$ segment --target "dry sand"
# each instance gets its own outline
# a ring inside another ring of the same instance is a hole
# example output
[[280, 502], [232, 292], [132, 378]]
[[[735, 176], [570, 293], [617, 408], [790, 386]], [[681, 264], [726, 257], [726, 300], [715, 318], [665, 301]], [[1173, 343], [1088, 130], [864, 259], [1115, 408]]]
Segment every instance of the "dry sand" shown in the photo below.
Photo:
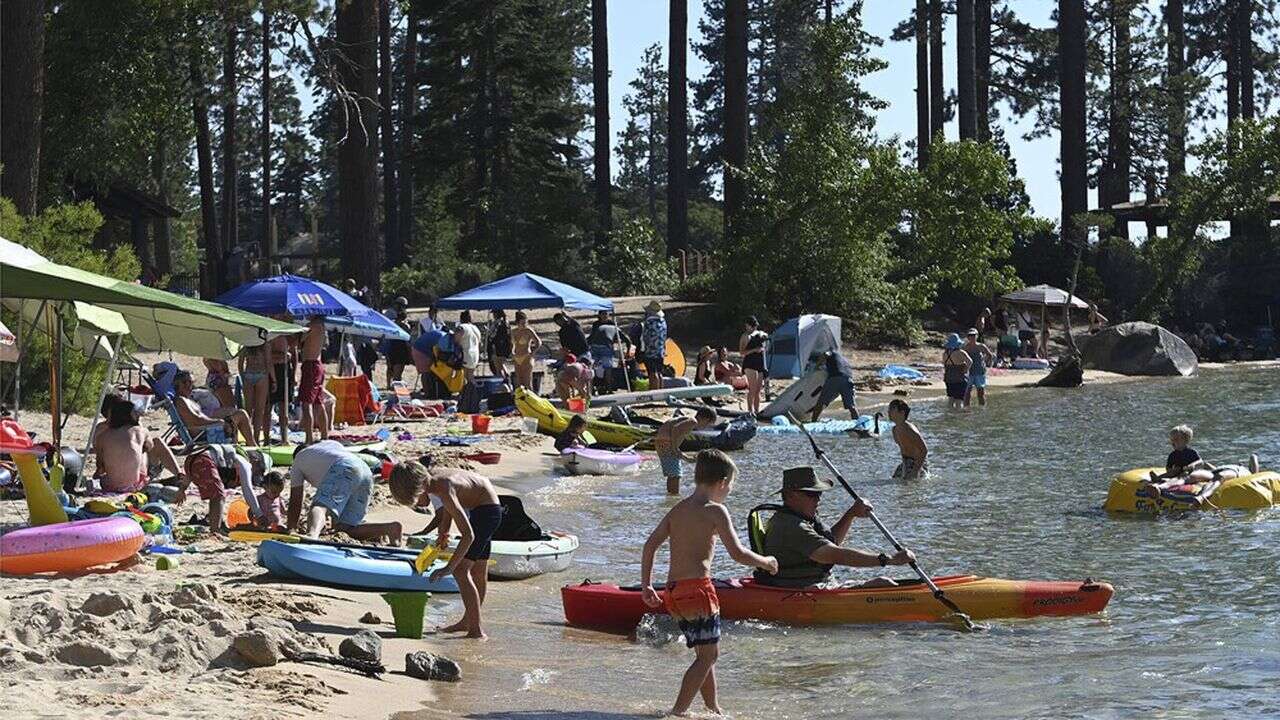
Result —
[[[138, 557], [119, 566], [76, 575], [20, 578], [5, 575], [0, 593], [0, 678], [7, 717], [122, 716], [168, 715], [199, 718], [386, 717], [414, 710], [431, 717], [459, 717], [469, 711], [452, 685], [419, 681], [403, 674], [405, 653], [420, 650], [442, 653], [461, 662], [464, 683], [489, 683], [502, 666], [503, 635], [499, 626], [486, 644], [433, 635], [417, 640], [394, 639], [389, 609], [377, 594], [274, 581], [255, 565], [255, 547], [205, 535], [189, 545], [178, 568], [162, 572], [150, 557]], [[520, 434], [521, 418], [494, 419], [490, 440], [470, 448], [438, 448], [424, 438], [445, 432], [446, 420], [386, 425], [414, 433], [415, 440], [390, 443], [396, 457], [411, 458], [429, 449], [448, 457], [486, 449], [503, 453], [499, 465], [476, 467], [509, 491], [520, 495], [551, 483], [550, 438]], [[256, 627], [284, 644], [332, 653], [344, 637], [371, 626], [383, 637], [383, 661], [390, 672], [376, 680], [335, 668], [288, 662], [265, 668], [250, 668], [230, 646], [235, 635]], [[874, 410], [903, 390], [915, 401], [943, 397], [939, 368], [926, 368], [926, 383], [862, 390], [859, 401], [863, 409]], [[392, 503], [384, 486], [376, 487], [369, 521], [399, 520], [410, 533], [425, 525], [427, 517]], [[521, 582], [491, 586], [489, 605], [518, 616]], [[1043, 372], [992, 372], [989, 387], [993, 397], [1039, 378]], [[457, 596], [435, 595], [428, 608], [428, 626], [443, 624], [461, 612]], [[21, 500], [0, 501], [0, 529], [10, 529], [26, 522], [26, 507]], [[65, 433], [68, 444], [83, 446], [89, 419], [72, 416]], [[27, 429], [47, 432], [49, 415], [26, 412], [21, 417]], [[181, 518], [204, 514], [204, 506], [196, 499], [179, 510]], [[1124, 377], [1086, 370], [1086, 382], [1114, 382]], [[165, 418], [154, 412], [145, 421], [155, 430], [163, 428]], [[359, 621], [369, 611], [384, 620], [374, 627]], [[193, 359], [177, 358], [185, 366], [195, 366]]]

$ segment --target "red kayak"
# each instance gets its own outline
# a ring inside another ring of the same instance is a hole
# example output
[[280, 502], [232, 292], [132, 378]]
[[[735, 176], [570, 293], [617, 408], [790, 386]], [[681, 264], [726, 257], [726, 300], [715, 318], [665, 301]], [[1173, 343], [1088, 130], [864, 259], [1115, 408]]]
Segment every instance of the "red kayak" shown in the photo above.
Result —
[[[747, 578], [738, 580], [715, 580], [723, 619], [730, 620], [752, 619], [798, 625], [843, 624], [887, 622], [936, 622], [946, 620], [951, 614], [920, 580], [906, 580], [892, 587], [835, 589], [796, 589], [762, 586]], [[1082, 615], [1103, 611], [1114, 593], [1112, 585], [1089, 581], [1020, 581], [964, 575], [934, 578], [936, 585], [972, 620]], [[625, 587], [588, 582], [562, 587], [562, 600], [567, 624], [624, 633], [632, 632], [646, 613], [665, 613], [665, 609], [651, 609], [643, 602], [639, 586]]]

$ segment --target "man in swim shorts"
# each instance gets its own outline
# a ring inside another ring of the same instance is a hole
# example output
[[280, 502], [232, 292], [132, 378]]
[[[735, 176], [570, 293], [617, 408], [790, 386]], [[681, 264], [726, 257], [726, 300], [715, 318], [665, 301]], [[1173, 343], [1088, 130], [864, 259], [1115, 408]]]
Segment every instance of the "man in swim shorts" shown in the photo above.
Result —
[[441, 512], [436, 546], [447, 549], [450, 541], [449, 532], [452, 525], [457, 524], [461, 537], [450, 561], [430, 575], [433, 581], [451, 573], [458, 584], [464, 607], [463, 617], [457, 622], [440, 629], [441, 633], [466, 631], [468, 638], [482, 639], [486, 637], [481, 625], [481, 608], [486, 594], [488, 565], [492, 539], [503, 519], [503, 510], [496, 491], [489, 479], [476, 473], [458, 469], [431, 467], [431, 457], [425, 455], [422, 460], [397, 463], [392, 469], [389, 479], [389, 487], [393, 497], [399, 503], [413, 507], [429, 506], [438, 498]]
[[334, 440], [323, 440], [295, 452], [289, 474], [291, 488], [288, 506], [288, 528], [299, 528], [305, 484], [310, 484], [316, 488], [305, 527], [301, 529], [310, 537], [318, 537], [328, 518], [333, 518], [334, 529], [348, 534], [357, 540], [385, 540], [392, 544], [399, 544], [402, 531], [399, 522], [368, 524], [363, 523], [368, 508], [373, 482], [370, 466]]
[[307, 444], [312, 444], [317, 430], [321, 440], [327, 439], [329, 423], [323, 395], [323, 386], [325, 374], [321, 359], [326, 340], [326, 334], [322, 318], [314, 315], [309, 322], [307, 332], [303, 337], [300, 351], [301, 363], [301, 378], [298, 389], [298, 396], [301, 409], [301, 422]]
[[184, 482], [185, 478], [172, 451], [160, 438], [152, 436], [147, 429], [140, 425], [140, 416], [136, 404], [117, 394], [106, 396], [103, 406], [104, 421], [97, 425], [93, 434], [93, 447], [96, 459], [97, 474], [103, 490], [115, 493], [128, 493], [140, 490], [149, 482], [149, 466], [154, 464], [163, 466]]
[[693, 418], [685, 416], [677, 416], [662, 424], [655, 435], [654, 444], [666, 482], [667, 493], [674, 495], [679, 493], [679, 485], [682, 473], [681, 462], [685, 458], [680, 449], [684, 441], [693, 431], [709, 427], [715, 423], [717, 417], [715, 411], [708, 407], [698, 409]]

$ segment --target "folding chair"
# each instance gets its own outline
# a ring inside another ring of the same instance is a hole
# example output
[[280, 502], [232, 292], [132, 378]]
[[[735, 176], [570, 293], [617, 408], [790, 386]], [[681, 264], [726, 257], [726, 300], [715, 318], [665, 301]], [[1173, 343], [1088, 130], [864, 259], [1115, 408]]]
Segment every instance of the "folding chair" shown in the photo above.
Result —
[[196, 444], [219, 443], [225, 443], [230, 442], [222, 425], [211, 425], [200, 429], [193, 434], [183, 421], [176, 406], [176, 400], [167, 398], [158, 402], [167, 411], [170, 424], [161, 435], [162, 441], [168, 442], [170, 437], [176, 435], [183, 445], [183, 452], [178, 454], [187, 454]]
[[435, 408], [422, 405], [418, 400], [414, 399], [407, 384], [402, 381], [392, 381], [391, 388], [393, 395], [388, 400], [384, 414], [393, 414], [400, 419], [409, 420], [418, 420], [438, 417], [440, 413]]

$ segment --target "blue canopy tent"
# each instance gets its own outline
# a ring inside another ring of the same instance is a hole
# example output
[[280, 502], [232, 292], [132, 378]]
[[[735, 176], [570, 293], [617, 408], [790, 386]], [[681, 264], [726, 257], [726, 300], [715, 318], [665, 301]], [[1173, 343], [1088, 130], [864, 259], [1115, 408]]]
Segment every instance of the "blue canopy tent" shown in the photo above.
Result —
[[347, 294], [325, 283], [292, 274], [284, 274], [248, 282], [219, 296], [216, 302], [263, 315], [288, 315], [298, 318], [323, 316], [327, 327], [346, 334], [385, 339], [409, 340], [408, 334], [379, 312], [361, 303]]
[[592, 311], [598, 310], [613, 311], [613, 303], [609, 300], [566, 284], [530, 273], [523, 273], [485, 284], [440, 300], [436, 306], [441, 309], [470, 310], [557, 308]]

